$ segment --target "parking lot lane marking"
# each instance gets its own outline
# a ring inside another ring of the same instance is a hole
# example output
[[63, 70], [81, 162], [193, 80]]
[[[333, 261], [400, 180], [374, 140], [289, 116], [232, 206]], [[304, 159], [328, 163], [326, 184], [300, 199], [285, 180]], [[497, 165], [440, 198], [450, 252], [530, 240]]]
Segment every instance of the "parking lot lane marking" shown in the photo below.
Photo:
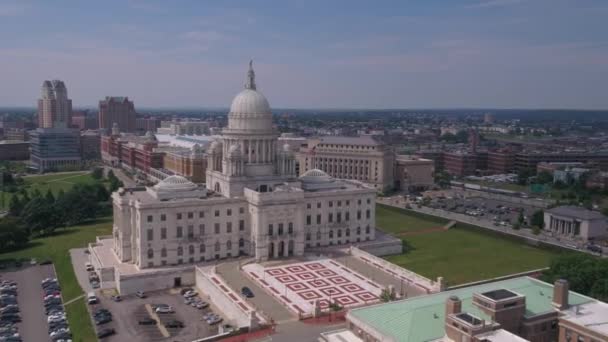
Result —
[[85, 294], [83, 294], [81, 295], [76, 297], [72, 299], [65, 302], [64, 303], [63, 305], [66, 306], [80, 299], [85, 297]]
[[150, 304], [145, 304], [145, 307], [149, 314], [151, 318], [156, 320], [158, 322], [157, 326], [163, 336], [163, 337], [167, 338], [170, 337], [170, 334], [164, 325], [161, 321], [159, 316], [155, 313]]

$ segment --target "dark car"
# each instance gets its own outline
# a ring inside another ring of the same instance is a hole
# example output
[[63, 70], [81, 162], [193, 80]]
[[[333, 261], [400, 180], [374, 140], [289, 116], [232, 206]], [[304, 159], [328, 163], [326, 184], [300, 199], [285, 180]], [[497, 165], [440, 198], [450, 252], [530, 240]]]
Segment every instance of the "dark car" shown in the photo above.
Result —
[[97, 337], [100, 338], [104, 338], [112, 335], [115, 334], [115, 330], [111, 328], [105, 328], [107, 329], [103, 329], [97, 332]]
[[49, 259], [45, 259], [47, 260], [43, 260], [38, 264], [41, 265], [47, 265], [52, 264], [52, 261]]
[[95, 318], [95, 324], [97, 325], [101, 325], [112, 321], [112, 317], [108, 315], [103, 315], [103, 316]]
[[141, 325], [153, 325], [157, 324], [157, 321], [151, 318], [145, 318], [143, 319], [138, 321], [138, 324]]
[[165, 323], [165, 327], [170, 328], [183, 328], [184, 326], [184, 324], [180, 321], [176, 320], [172, 320]]
[[249, 298], [255, 297], [254, 296], [254, 294], [251, 289], [247, 287], [243, 287], [241, 290], [241, 294], [246, 297]]

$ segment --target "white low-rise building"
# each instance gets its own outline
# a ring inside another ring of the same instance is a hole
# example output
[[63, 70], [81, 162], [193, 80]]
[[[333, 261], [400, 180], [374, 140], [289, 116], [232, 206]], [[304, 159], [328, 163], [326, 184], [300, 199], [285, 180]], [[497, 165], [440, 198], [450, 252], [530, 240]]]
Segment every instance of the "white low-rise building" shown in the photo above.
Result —
[[573, 238], [579, 238], [586, 242], [591, 239], [608, 237], [608, 223], [607, 219], [602, 213], [575, 206], [560, 206], [545, 211], [544, 218], [545, 229], [557, 235]]

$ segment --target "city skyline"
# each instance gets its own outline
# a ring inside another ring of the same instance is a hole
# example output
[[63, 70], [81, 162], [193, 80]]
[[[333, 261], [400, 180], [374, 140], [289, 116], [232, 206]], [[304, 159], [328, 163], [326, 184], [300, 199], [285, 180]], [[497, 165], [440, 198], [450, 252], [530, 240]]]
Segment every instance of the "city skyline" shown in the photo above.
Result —
[[608, 84], [608, 46], [602, 34], [608, 7], [600, 1], [490, 0], [466, 0], [447, 3], [436, 1], [403, 4], [390, 1], [374, 6], [359, 1], [333, 4], [295, 2], [277, 5], [268, 2], [223, 4], [183, 1], [174, 6], [158, 2], [131, 1], [88, 4], [66, 1], [57, 6], [38, 1], [6, 1], [0, 4], [0, 37], [4, 43], [0, 50], [4, 62], [0, 70], [11, 82], [0, 85], [0, 106], [34, 107], [41, 82], [46, 79], [62, 79], [68, 85], [75, 108], [92, 107], [106, 96], [128, 96], [139, 107], [224, 108], [234, 94], [234, 86], [242, 83], [248, 60], [252, 57], [260, 75], [259, 88], [277, 108], [562, 108], [607, 109], [608, 100], [604, 94]]

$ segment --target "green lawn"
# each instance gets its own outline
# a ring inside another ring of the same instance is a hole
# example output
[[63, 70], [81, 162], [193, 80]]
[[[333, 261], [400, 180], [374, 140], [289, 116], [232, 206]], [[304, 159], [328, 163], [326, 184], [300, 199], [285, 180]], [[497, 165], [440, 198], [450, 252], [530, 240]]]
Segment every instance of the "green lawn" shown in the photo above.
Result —
[[[30, 193], [36, 189], [37, 189], [44, 195], [50, 189], [55, 196], [61, 190], [67, 192], [70, 188], [76, 184], [92, 184], [96, 181], [89, 172], [77, 171], [79, 172], [75, 172], [29, 176], [23, 177], [25, 189]], [[0, 192], [0, 196], [4, 196], [4, 207], [8, 208], [12, 194]]]
[[[480, 228], [459, 223], [449, 230], [445, 231], [430, 232], [402, 237], [404, 244], [404, 253], [400, 255], [388, 256], [387, 260], [432, 279], [442, 275], [449, 285], [454, 285], [541, 268], [549, 266], [551, 260], [562, 252], [553, 249], [533, 247], [520, 240], [500, 235]], [[396, 223], [386, 232], [393, 233], [406, 232], [411, 231], [406, 223], [401, 231], [397, 229], [399, 222], [417, 222], [421, 226], [436, 226], [435, 218], [426, 221], [418, 215], [413, 215], [406, 211], [388, 210], [378, 206], [377, 213], [377, 224], [383, 230], [382, 222], [392, 222]]]
[[408, 232], [415, 232], [434, 228], [441, 227], [447, 224], [448, 220], [441, 218], [428, 215], [420, 214], [404, 209], [378, 204], [376, 208], [376, 225], [381, 229], [386, 232], [393, 234]]
[[[106, 217], [87, 224], [62, 229], [55, 235], [48, 237], [32, 240], [29, 246], [18, 251], [0, 254], [0, 262], [18, 258], [36, 258], [40, 260], [49, 259], [53, 260], [57, 275], [62, 288], [62, 294], [66, 302], [82, 294], [83, 292], [76, 279], [69, 254], [69, 249], [81, 247], [85, 247], [90, 242], [94, 242], [97, 235], [107, 235], [111, 233], [112, 217]], [[82, 299], [66, 306], [66, 310], [71, 331], [74, 335], [74, 341], [95, 341], [96, 337], [88, 315], [86, 305]]]

